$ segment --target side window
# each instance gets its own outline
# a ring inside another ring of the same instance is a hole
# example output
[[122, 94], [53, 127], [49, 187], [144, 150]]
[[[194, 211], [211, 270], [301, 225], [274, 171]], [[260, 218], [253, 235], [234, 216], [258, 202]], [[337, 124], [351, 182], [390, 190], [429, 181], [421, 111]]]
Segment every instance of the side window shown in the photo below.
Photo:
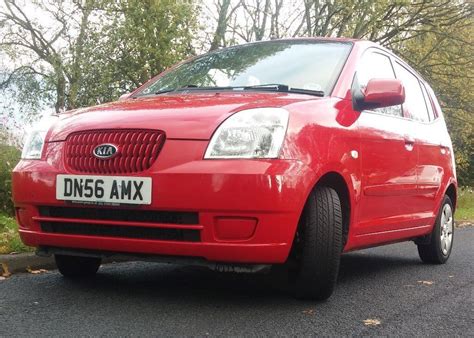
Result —
[[429, 117], [427, 107], [420, 84], [418, 78], [404, 67], [397, 63], [395, 63], [395, 69], [397, 76], [402, 82], [405, 88], [405, 101], [404, 105], [410, 114], [413, 119], [418, 121], [425, 122], [429, 122]]
[[[362, 59], [358, 67], [357, 74], [357, 79], [359, 84], [362, 88], [366, 87], [370, 79], [377, 78], [390, 78], [394, 79], [395, 75], [390, 59], [385, 55], [375, 52], [371, 52], [369, 51], [363, 55]], [[400, 105], [394, 106], [372, 109], [375, 111], [385, 114], [397, 116], [403, 116], [401, 107]]]
[[434, 106], [434, 111], [435, 119], [439, 117], [441, 115], [442, 111], [438, 100], [432, 88], [428, 85], [427, 84], [426, 88], [428, 91], [432, 100], [432, 102]]
[[427, 91], [425, 86], [422, 82], [421, 85], [422, 90], [426, 105], [428, 110], [429, 120], [432, 121], [435, 119], [434, 111], [433, 110], [433, 106]]

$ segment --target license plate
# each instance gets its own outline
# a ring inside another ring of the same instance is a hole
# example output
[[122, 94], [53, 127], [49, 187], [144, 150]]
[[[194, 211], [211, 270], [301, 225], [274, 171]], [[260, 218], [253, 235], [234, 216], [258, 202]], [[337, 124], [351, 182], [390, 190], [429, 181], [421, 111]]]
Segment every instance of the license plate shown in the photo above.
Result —
[[148, 177], [133, 177], [111, 176], [73, 175], [57, 175], [56, 182], [56, 198], [60, 200], [89, 203], [122, 204], [151, 204], [152, 179]]

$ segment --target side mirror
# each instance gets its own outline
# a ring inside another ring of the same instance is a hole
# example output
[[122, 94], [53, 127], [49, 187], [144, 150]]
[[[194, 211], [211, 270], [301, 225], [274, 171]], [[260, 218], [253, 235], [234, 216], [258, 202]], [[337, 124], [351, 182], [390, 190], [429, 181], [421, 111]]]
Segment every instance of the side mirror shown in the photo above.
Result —
[[128, 99], [131, 95], [133, 93], [127, 93], [123, 94], [120, 96], [118, 101], [122, 101]]
[[359, 89], [358, 92], [353, 95], [354, 106], [355, 110], [360, 111], [370, 109], [399, 105], [405, 102], [405, 90], [401, 81], [397, 79], [370, 79], [365, 89]]

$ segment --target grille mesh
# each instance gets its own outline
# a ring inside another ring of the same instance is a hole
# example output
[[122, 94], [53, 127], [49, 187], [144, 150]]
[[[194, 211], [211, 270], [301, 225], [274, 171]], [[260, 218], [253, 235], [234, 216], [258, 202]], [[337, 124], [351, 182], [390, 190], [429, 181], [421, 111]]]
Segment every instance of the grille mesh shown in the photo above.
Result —
[[93, 224], [87, 224], [68, 222], [40, 222], [40, 225], [43, 232], [50, 233], [54, 233], [74, 235], [99, 236], [140, 239], [159, 240], [196, 242], [200, 241], [200, 230], [184, 229], [169, 229], [145, 227], [133, 226], [119, 226], [115, 225], [111, 226], [105, 226]]
[[[132, 130], [123, 129], [119, 130], [103, 130], [83, 131], [70, 134], [66, 139], [65, 158], [65, 163], [69, 170], [84, 173], [116, 174], [140, 172], [149, 169], [157, 158], [165, 140], [165, 136], [164, 132], [155, 130]], [[93, 154], [94, 148], [101, 144], [113, 144], [118, 148], [118, 152], [116, 156], [108, 159], [98, 159]]]
[[39, 212], [41, 216], [59, 218], [84, 219], [131, 222], [135, 222], [164, 223], [180, 225], [195, 225], [199, 224], [199, 217], [197, 212], [186, 212], [164, 211], [125, 209], [115, 209], [84, 207], [77, 208], [71, 207], [59, 207], [39, 206]]

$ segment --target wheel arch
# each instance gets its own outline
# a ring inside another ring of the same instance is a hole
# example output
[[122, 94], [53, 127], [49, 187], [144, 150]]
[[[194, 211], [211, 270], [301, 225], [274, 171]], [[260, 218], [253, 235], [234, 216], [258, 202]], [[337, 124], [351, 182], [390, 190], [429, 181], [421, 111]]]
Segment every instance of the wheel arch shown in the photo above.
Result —
[[457, 189], [454, 183], [450, 183], [447, 188], [445, 194], [446, 195], [450, 198], [453, 205], [454, 210], [456, 210], [457, 202]]

